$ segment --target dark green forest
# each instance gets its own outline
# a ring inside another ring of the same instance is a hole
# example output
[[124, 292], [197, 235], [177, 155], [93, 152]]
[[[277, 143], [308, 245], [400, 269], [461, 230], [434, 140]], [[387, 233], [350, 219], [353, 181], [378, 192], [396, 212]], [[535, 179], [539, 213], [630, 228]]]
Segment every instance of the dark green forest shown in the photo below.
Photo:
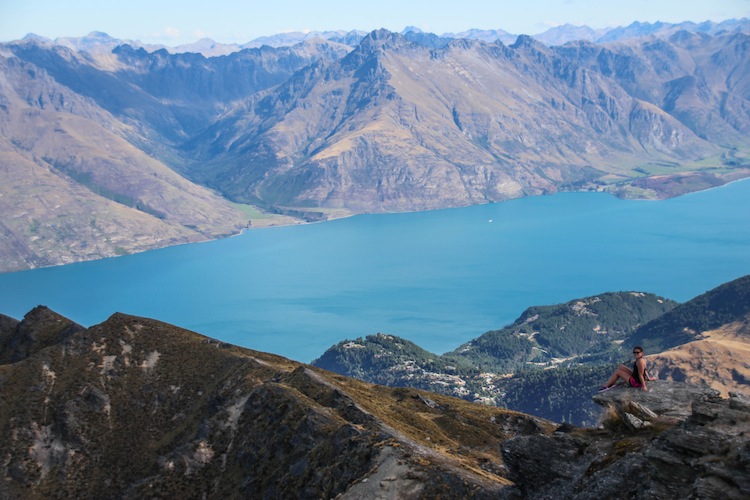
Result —
[[548, 363], [558, 359], [582, 356], [594, 357], [604, 362], [617, 359], [619, 347], [618, 341], [622, 341], [638, 327], [673, 309], [678, 303], [655, 295], [636, 292], [607, 293], [552, 306], [538, 306], [529, 308], [513, 324], [502, 329], [488, 332], [444, 356], [458, 363], [468, 363], [480, 369], [509, 372], [526, 367], [529, 362]]

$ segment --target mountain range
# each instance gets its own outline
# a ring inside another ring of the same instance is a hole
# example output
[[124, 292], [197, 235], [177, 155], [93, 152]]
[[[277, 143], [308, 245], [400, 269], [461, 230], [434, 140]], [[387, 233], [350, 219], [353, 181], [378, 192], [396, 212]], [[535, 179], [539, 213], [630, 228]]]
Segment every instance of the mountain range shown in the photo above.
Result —
[[407, 29], [401, 34], [380, 30], [358, 37], [342, 31], [289, 46], [247, 48], [211, 58], [195, 52], [173, 53], [122, 44], [99, 32], [85, 39], [44, 40], [34, 36], [0, 45], [0, 167], [4, 175], [0, 199], [0, 271], [12, 271], [117, 255], [234, 234], [246, 227], [327, 219], [357, 213], [421, 210], [471, 205], [568, 190], [604, 190], [625, 197], [661, 198], [715, 186], [749, 175], [750, 90], [747, 19], [716, 24], [636, 24], [598, 37], [549, 46], [529, 36], [519, 36], [508, 46], [495, 34], [468, 32], [455, 39]]
[[[329, 30], [325, 31], [285, 32], [269, 36], [263, 36], [244, 43], [229, 44], [219, 43], [209, 38], [204, 38], [192, 43], [172, 47], [163, 45], [145, 44], [137, 40], [119, 40], [101, 32], [94, 32], [82, 37], [62, 37], [53, 40], [30, 33], [25, 39], [33, 39], [46, 44], [65, 46], [75, 51], [108, 52], [117, 46], [125, 44], [152, 52], [163, 49], [171, 53], [199, 53], [207, 57], [227, 55], [244, 49], [266, 47], [283, 47], [317, 39], [327, 40], [348, 45], [352, 47], [356, 46], [368, 33], [360, 30]], [[547, 45], [562, 45], [568, 42], [581, 40], [599, 43], [619, 41], [646, 36], [666, 36], [678, 31], [683, 31], [713, 35], [730, 32], [749, 32], [746, 18], [738, 20], [732, 19], [721, 22], [706, 21], [698, 23], [689, 21], [678, 23], [654, 22], [635, 22], [630, 25], [605, 28], [595, 28], [565, 24], [531, 36]], [[423, 43], [431, 39], [442, 45], [453, 39], [468, 39], [484, 41], [490, 43], [499, 41], [507, 45], [514, 43], [520, 34], [513, 34], [501, 29], [472, 29], [461, 32], [437, 34], [426, 32], [414, 26], [408, 26], [399, 33], [408, 38], [421, 38]]]

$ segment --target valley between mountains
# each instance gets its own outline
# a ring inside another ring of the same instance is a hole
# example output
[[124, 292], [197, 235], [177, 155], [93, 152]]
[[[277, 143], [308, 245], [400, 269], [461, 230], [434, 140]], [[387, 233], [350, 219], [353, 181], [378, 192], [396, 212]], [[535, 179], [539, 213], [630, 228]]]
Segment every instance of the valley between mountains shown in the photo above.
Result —
[[424, 210], [480, 204], [562, 191], [597, 190], [624, 197], [663, 198], [715, 186], [750, 175], [750, 64], [747, 20], [718, 25], [641, 25], [611, 32], [593, 41], [556, 38], [558, 46], [525, 35], [506, 41], [485, 40], [476, 33], [450, 38], [409, 31], [400, 34], [387, 31], [308, 40], [289, 46], [246, 48], [215, 56], [136, 47], [98, 34], [76, 43], [31, 37], [0, 45], [0, 233], [0, 271], [6, 272], [101, 258], [235, 234], [245, 228], [320, 220], [360, 213]]

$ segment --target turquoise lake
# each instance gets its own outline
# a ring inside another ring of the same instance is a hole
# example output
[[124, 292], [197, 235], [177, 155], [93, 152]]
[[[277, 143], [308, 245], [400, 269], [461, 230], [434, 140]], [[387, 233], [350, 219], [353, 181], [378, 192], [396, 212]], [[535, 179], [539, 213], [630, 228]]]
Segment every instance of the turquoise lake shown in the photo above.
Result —
[[230, 343], [310, 362], [339, 341], [381, 332], [402, 336], [435, 353], [444, 353], [485, 332], [513, 322], [528, 306], [552, 304], [609, 291], [645, 291], [683, 302], [727, 281], [750, 273], [750, 181], [739, 181], [723, 187], [663, 201], [624, 201], [602, 193], [567, 193], [457, 209], [401, 214], [365, 215], [316, 224], [251, 230], [233, 238], [165, 249], [110, 259], [0, 275], [0, 312], [18, 319], [40, 303], [88, 327], [118, 312], [159, 319]]

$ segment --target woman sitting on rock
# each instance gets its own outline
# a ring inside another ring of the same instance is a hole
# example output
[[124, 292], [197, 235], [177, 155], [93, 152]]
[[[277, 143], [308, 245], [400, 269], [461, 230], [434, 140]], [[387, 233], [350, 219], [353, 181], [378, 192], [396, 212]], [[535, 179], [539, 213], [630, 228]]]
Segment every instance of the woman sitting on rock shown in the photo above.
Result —
[[641, 346], [637, 346], [632, 350], [636, 358], [632, 370], [624, 365], [620, 365], [607, 382], [606, 384], [600, 387], [599, 392], [603, 392], [612, 388], [620, 377], [632, 387], [648, 391], [646, 381], [651, 379], [646, 370], [646, 363], [643, 357], [643, 350]]

